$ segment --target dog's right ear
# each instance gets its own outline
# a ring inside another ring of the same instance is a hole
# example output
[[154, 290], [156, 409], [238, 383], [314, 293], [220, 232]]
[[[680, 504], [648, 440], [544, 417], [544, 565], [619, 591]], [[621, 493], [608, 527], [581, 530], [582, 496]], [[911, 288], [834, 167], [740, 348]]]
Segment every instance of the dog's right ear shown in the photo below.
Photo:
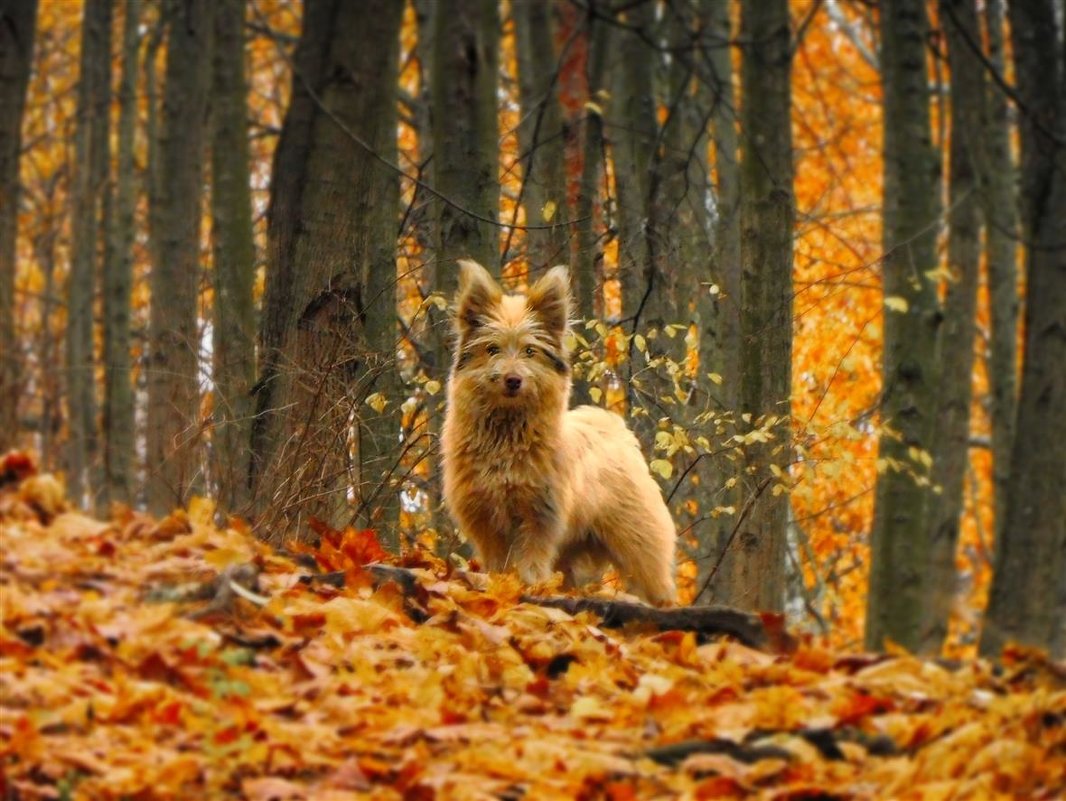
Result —
[[491, 308], [499, 303], [502, 297], [502, 289], [485, 268], [473, 260], [462, 259], [458, 261], [459, 267], [459, 285], [456, 302], [457, 315], [456, 322], [460, 335], [465, 337], [469, 332], [483, 325], [483, 319]]

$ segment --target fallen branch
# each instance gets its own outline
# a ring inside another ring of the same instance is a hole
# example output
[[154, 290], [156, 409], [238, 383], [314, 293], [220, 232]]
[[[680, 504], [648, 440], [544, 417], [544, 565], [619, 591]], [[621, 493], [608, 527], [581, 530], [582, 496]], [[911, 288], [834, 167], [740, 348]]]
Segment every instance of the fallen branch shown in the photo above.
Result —
[[691, 631], [705, 638], [727, 635], [750, 647], [779, 651], [791, 650], [794, 646], [792, 639], [783, 629], [779, 631], [767, 626], [759, 615], [724, 606], [698, 606], [671, 608], [656, 608], [637, 603], [596, 598], [522, 596], [522, 601], [538, 605], [561, 609], [571, 614], [590, 611], [600, 617], [602, 626], [616, 628], [632, 623], [647, 624], [664, 631]]
[[[634, 602], [597, 598], [522, 595], [521, 602], [559, 609], [572, 614], [590, 612], [600, 617], [603, 627], [618, 628], [630, 624], [646, 624], [662, 631], [693, 631], [703, 639], [722, 636], [729, 636], [750, 647], [779, 652], [791, 651], [795, 642], [775, 617], [770, 618], [724, 606], [694, 606], [662, 609]], [[406, 596], [416, 595], [421, 589], [417, 571], [388, 565], [374, 564], [366, 568], [378, 583], [389, 581], [396, 583]], [[338, 587], [344, 584], [344, 572], [308, 576], [302, 579], [309, 583], [323, 583]], [[481, 575], [461, 572], [457, 575], [475, 588], [482, 584], [478, 579]]]

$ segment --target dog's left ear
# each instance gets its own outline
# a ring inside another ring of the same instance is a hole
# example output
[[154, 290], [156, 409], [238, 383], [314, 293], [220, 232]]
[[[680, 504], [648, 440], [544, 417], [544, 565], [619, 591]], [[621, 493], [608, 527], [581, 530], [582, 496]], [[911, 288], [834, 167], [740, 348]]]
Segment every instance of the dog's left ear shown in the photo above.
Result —
[[529, 289], [527, 296], [527, 305], [552, 335], [561, 338], [566, 331], [569, 323], [570, 307], [570, 286], [568, 269], [561, 265], [552, 268]]
[[462, 259], [458, 261], [459, 271], [459, 283], [456, 301], [456, 322], [460, 335], [464, 336], [482, 324], [482, 319], [491, 308], [500, 302], [502, 291], [499, 285], [491, 276], [486, 269], [473, 260]]

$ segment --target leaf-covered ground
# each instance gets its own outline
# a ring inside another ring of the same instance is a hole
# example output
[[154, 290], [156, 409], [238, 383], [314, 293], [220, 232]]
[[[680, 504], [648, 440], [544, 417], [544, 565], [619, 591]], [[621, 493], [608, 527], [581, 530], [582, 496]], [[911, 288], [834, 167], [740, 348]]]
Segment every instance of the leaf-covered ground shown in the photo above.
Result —
[[[245, 527], [217, 528], [206, 502], [160, 521], [127, 512], [103, 523], [68, 509], [58, 482], [12, 456], [0, 467], [2, 544], [0, 656], [0, 797], [19, 799], [201, 798], [294, 799], [636, 799], [677, 798], [866, 799], [1063, 798], [1066, 785], [1066, 671], [1036, 654], [1010, 651], [999, 668], [983, 662], [944, 666], [910, 657], [832, 653], [810, 642], [784, 657], [725, 642], [700, 643], [692, 633], [603, 630], [594, 617], [519, 603], [520, 587], [506, 576], [475, 583], [420, 555], [408, 558], [421, 586], [406, 595], [392, 582], [376, 587], [359, 564], [378, 555], [374, 541], [356, 531], [325, 538], [320, 551], [286, 556], [258, 543]], [[317, 571], [346, 571], [343, 583], [308, 579]]]

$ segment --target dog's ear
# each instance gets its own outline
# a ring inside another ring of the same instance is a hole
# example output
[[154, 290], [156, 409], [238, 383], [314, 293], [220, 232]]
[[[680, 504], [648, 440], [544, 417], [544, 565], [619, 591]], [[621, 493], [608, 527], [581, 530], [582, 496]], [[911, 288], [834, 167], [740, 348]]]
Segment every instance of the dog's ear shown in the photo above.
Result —
[[491, 308], [500, 302], [502, 295], [502, 289], [483, 266], [472, 260], [463, 259], [458, 261], [459, 269], [459, 284], [456, 300], [456, 324], [460, 334], [464, 336], [474, 329], [483, 324], [482, 319]]
[[561, 265], [552, 268], [529, 289], [527, 296], [528, 307], [552, 335], [561, 338], [567, 330], [571, 306], [569, 274], [567, 267]]

